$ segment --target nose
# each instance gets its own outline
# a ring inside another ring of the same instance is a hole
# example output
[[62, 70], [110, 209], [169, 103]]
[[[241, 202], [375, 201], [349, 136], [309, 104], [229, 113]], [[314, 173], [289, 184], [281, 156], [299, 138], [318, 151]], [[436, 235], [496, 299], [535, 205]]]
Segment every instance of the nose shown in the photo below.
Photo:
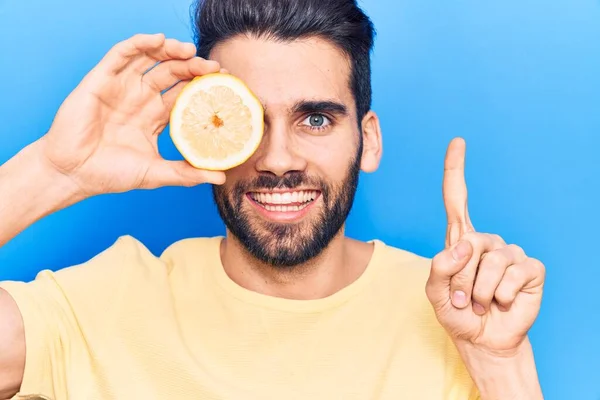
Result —
[[258, 157], [256, 161], [256, 169], [260, 172], [266, 172], [281, 176], [294, 171], [304, 171], [306, 167], [306, 160], [300, 153], [298, 144], [294, 138], [293, 134], [284, 123], [278, 123], [267, 126], [260, 146], [258, 150]]

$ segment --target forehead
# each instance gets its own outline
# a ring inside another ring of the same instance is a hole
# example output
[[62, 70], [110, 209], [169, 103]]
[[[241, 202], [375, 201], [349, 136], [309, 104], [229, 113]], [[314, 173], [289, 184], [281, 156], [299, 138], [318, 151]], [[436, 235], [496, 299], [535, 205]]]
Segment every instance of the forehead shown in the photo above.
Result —
[[287, 41], [283, 41], [245, 36], [239, 36], [221, 43], [212, 50], [211, 58], [217, 61], [232, 74], [242, 79], [269, 109], [288, 108], [299, 101], [312, 100], [333, 100], [347, 105], [349, 110], [353, 110], [353, 97], [350, 88], [350, 64], [345, 54], [329, 41], [317, 37]]

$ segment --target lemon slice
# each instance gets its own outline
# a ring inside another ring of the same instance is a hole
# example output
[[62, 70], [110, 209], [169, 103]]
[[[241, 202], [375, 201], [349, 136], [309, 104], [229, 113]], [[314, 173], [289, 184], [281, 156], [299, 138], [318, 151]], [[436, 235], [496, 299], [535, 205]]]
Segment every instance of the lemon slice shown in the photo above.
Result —
[[199, 169], [223, 171], [238, 166], [251, 157], [261, 142], [264, 130], [264, 111], [259, 100], [240, 79], [225, 73], [214, 73], [194, 78], [191, 82], [187, 84], [178, 96], [170, 116], [170, 135], [175, 146], [182, 155], [190, 164]]

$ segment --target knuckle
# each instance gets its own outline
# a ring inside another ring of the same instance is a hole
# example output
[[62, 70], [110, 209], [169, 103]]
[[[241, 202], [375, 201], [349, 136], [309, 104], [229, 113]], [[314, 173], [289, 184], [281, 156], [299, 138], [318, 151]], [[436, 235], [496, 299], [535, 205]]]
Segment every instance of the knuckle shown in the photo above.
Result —
[[508, 305], [513, 302], [512, 301], [512, 293], [506, 289], [504, 288], [499, 288], [496, 292], [494, 297], [495, 297], [497, 302], [503, 305]]
[[125, 49], [130, 48], [131, 46], [131, 39], [127, 39], [116, 43], [112, 48], [111, 50], [114, 52], [116, 52], [123, 53]]
[[525, 257], [525, 252], [523, 248], [515, 244], [509, 244], [507, 247], [508, 250], [520, 258], [522, 258], [524, 255]]
[[428, 279], [425, 286], [425, 290], [426, 296], [430, 299], [433, 297], [434, 293], [434, 287], [431, 281], [431, 279]]
[[142, 39], [146, 37], [148, 37], [148, 35], [141, 33], [137, 33], [131, 36], [130, 36], [129, 40], [133, 41], [137, 41]]
[[148, 74], [144, 74], [141, 79], [142, 83], [143, 83], [147, 86], [152, 90], [155, 91], [159, 91], [159, 87], [157, 83], [157, 82], [152, 79], [148, 78]]
[[486, 305], [490, 303], [493, 296], [493, 293], [492, 293], [484, 287], [479, 285], [480, 284], [476, 284], [473, 290], [473, 297], [475, 301], [483, 305]]
[[541, 275], [544, 276], [545, 274], [546, 268], [544, 264], [539, 260], [534, 258], [529, 258], [529, 262], [536, 273]]
[[460, 272], [458, 273], [452, 277], [451, 282], [451, 286], [455, 289], [460, 289], [466, 293], [471, 293], [471, 288], [472, 290], [471, 284], [470, 286], [471, 281], [468, 275], [464, 272]]
[[482, 235], [481, 233], [473, 232], [469, 232], [462, 235], [461, 240], [467, 241], [467, 242], [471, 243], [474, 253], [477, 253], [482, 248], [483, 240]]
[[508, 259], [504, 253], [500, 251], [491, 251], [493, 252], [486, 253], [481, 264], [482, 264], [482, 268], [492, 268], [496, 269], [500, 267], [505, 267], [507, 263]]
[[145, 39], [149, 37], [150, 36], [145, 34], [139, 33], [137, 33], [122, 41], [121, 44], [125, 47], [129, 47], [133, 46], [137, 47], [138, 44], [143, 42]]
[[500, 304], [505, 305], [509, 305], [513, 300], [513, 293], [511, 289], [507, 286], [503, 285], [497, 289], [495, 293], [495, 298]]
[[482, 234], [477, 232], [467, 232], [461, 237], [465, 240], [469, 241], [473, 243], [479, 241]]
[[496, 234], [488, 234], [490, 238], [494, 244], [505, 244], [505, 242], [503, 238], [500, 235]]
[[505, 274], [504, 279], [507, 283], [511, 284], [511, 285], [516, 283], [521, 282], [525, 279], [526, 275], [523, 269], [523, 268], [518, 267], [514, 266], [516, 267], [510, 268], [508, 269]]
[[453, 258], [449, 250], [445, 250], [435, 255], [431, 261], [431, 269], [434, 274], [441, 276], [448, 276], [454, 272], [456, 268], [456, 263]]
[[[131, 45], [137, 48], [138, 46], [143, 44], [148, 43], [149, 40], [158, 38], [157, 44], [163, 44], [166, 39], [164, 33], [159, 33], [154, 35], [150, 34], [142, 33], [137, 33], [122, 41], [125, 45]], [[153, 45], [156, 43], [152, 41]]]
[[170, 80], [170, 82], [174, 82], [178, 80], [182, 75], [183, 77], [184, 73], [180, 67], [182, 66], [174, 65], [176, 66], [171, 66], [168, 71], [168, 77]]
[[442, 251], [444, 252], [437, 253], [433, 258], [431, 261], [432, 267], [434, 269], [441, 269], [443, 265], [447, 262], [448, 258], [446, 255], [446, 251]]

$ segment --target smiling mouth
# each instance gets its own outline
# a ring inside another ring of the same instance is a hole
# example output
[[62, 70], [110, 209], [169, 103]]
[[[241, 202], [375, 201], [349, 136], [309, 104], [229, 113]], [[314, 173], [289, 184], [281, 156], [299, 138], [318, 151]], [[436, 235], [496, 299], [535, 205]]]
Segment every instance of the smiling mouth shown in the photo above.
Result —
[[273, 212], [297, 212], [306, 208], [316, 201], [322, 192], [313, 190], [305, 191], [273, 192], [251, 192], [247, 194], [256, 204], [268, 211]]

